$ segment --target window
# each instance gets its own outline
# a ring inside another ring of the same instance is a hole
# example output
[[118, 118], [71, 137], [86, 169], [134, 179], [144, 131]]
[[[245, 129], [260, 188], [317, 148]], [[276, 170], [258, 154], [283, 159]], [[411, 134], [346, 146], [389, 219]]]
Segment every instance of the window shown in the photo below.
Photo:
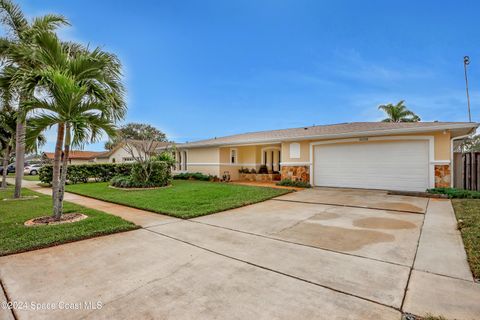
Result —
[[232, 164], [236, 164], [237, 162], [237, 149], [230, 149], [230, 163]]
[[116, 161], [116, 159], [114, 158], [112, 158], [112, 163], [115, 163]]
[[300, 144], [298, 143], [291, 143], [290, 146], [290, 158], [300, 158]]

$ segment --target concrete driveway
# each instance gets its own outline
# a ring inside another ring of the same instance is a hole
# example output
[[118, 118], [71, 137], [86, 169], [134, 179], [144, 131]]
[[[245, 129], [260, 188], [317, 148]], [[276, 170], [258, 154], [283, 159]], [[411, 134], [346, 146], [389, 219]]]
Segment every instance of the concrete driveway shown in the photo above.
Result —
[[[292, 319], [400, 319], [403, 312], [421, 315], [431, 313], [459, 319], [476, 319], [479, 313], [480, 286], [474, 283], [467, 264], [462, 242], [457, 230], [450, 201], [392, 195], [379, 191], [332, 189], [313, 189], [290, 194], [258, 204], [190, 220], [182, 220], [160, 216], [154, 222], [150, 216], [143, 229], [0, 258], [0, 279], [10, 301], [56, 305], [56, 310], [32, 310], [32, 306], [14, 312], [18, 319], [62, 318], [67, 319], [95, 318], [180, 319]], [[75, 310], [58, 309], [59, 301], [71, 306], [82, 305]], [[98, 302], [101, 308], [91, 309]]]

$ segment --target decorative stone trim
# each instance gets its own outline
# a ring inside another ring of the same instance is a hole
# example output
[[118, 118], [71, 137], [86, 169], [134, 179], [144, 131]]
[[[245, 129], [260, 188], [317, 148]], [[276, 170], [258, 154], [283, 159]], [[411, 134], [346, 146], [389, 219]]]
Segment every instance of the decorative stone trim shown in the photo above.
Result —
[[295, 181], [309, 182], [310, 181], [310, 177], [309, 166], [282, 166], [281, 175], [281, 179], [289, 179]]
[[451, 172], [450, 165], [435, 165], [434, 172], [435, 170], [435, 187], [438, 188], [450, 187], [451, 185]]

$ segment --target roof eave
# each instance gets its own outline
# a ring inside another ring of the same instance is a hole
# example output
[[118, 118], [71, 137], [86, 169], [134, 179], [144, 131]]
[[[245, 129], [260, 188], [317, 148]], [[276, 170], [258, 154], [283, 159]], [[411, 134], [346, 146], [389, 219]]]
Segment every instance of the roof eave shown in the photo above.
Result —
[[318, 139], [325, 139], [346, 138], [370, 136], [376, 136], [390, 134], [402, 134], [424, 132], [428, 132], [444, 130], [449, 130], [471, 128], [471, 133], [475, 131], [480, 124], [478, 123], [463, 123], [461, 124], [445, 124], [436, 126], [426, 127], [405, 128], [391, 129], [374, 130], [353, 132], [330, 134], [313, 135], [297, 137], [287, 137], [271, 139], [260, 139], [234, 143], [229, 142], [221, 143], [210, 143], [188, 146], [188, 144], [184, 144], [181, 148], [193, 148], [214, 147], [231, 146], [252, 145], [276, 143], [287, 141], [300, 141]]

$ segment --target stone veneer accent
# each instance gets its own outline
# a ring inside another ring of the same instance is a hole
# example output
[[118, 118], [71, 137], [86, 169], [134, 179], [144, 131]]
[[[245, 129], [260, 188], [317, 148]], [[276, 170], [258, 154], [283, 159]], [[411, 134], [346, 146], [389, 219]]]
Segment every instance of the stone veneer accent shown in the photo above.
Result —
[[451, 183], [451, 174], [450, 165], [435, 165], [435, 187], [439, 188], [446, 187], [450, 187]]
[[281, 178], [284, 179], [290, 179], [295, 181], [310, 182], [309, 166], [282, 166], [281, 174]]

